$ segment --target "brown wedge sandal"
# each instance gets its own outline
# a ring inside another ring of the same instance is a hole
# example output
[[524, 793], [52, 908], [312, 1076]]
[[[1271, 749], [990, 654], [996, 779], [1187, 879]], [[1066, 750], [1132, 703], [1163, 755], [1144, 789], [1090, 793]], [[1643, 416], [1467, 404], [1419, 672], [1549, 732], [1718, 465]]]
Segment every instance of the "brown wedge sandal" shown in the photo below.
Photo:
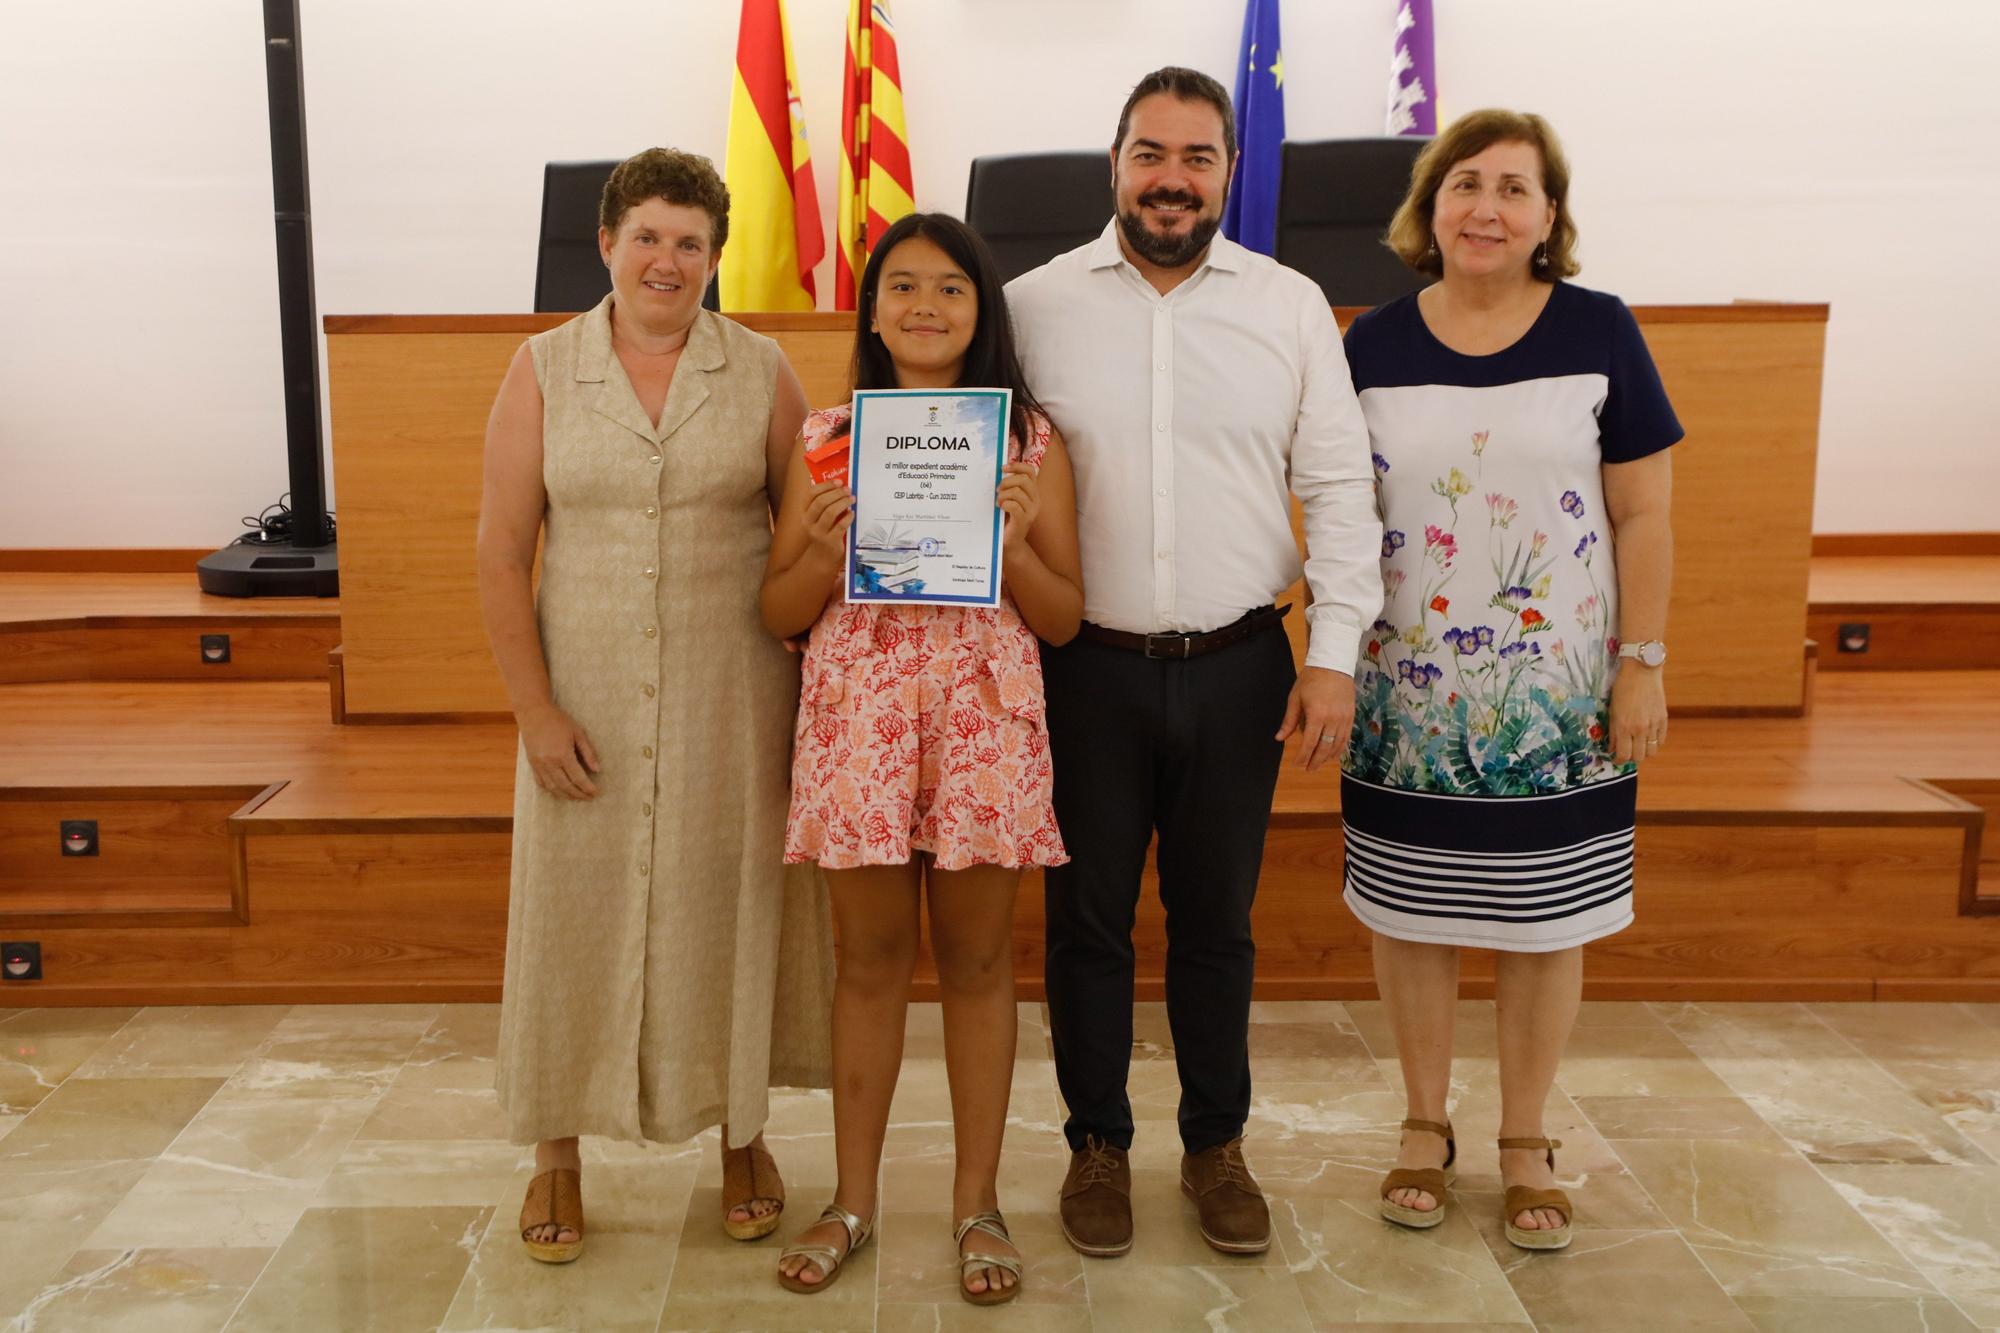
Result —
[[[842, 1209], [830, 1203], [813, 1225], [836, 1220], [845, 1228], [849, 1242], [844, 1252], [829, 1245], [795, 1243], [780, 1254], [779, 1283], [787, 1290], [802, 1294], [810, 1294], [825, 1290], [837, 1280], [846, 1262], [872, 1236], [874, 1224]], [[794, 1256], [802, 1257], [822, 1271], [824, 1277], [817, 1283], [804, 1282], [801, 1277], [785, 1274], [782, 1270], [783, 1261]]]
[[[727, 1235], [736, 1240], [751, 1241], [768, 1236], [779, 1227], [785, 1200], [785, 1190], [773, 1157], [759, 1142], [740, 1149], [723, 1149], [723, 1227]], [[742, 1221], [731, 1220], [729, 1214], [739, 1207], [750, 1211], [750, 1205], [761, 1200], [777, 1205], [767, 1216], [754, 1215]]]
[[[556, 1168], [540, 1173], [530, 1182], [520, 1217], [521, 1234], [524, 1245], [532, 1258], [545, 1263], [557, 1264], [571, 1262], [580, 1255], [583, 1245], [583, 1214], [579, 1170]], [[532, 1231], [545, 1226], [571, 1229], [578, 1239], [570, 1242], [538, 1241], [531, 1238]]]
[[[1401, 1125], [1401, 1129], [1424, 1131], [1438, 1135], [1446, 1141], [1447, 1153], [1443, 1166], [1438, 1168], [1397, 1168], [1388, 1172], [1381, 1186], [1379, 1210], [1383, 1218], [1398, 1225], [1414, 1229], [1427, 1229], [1439, 1225], [1444, 1219], [1448, 1198], [1446, 1191], [1455, 1176], [1454, 1166], [1456, 1153], [1455, 1138], [1450, 1124], [1417, 1119], [1405, 1119]], [[1436, 1201], [1436, 1208], [1426, 1211], [1394, 1203], [1389, 1196], [1401, 1189], [1415, 1189], [1431, 1195]]]
[[[954, 1229], [954, 1243], [960, 1247], [960, 1296], [970, 1304], [985, 1306], [1004, 1304], [1020, 1295], [1023, 1273], [1023, 1261], [1016, 1257], [982, 1253], [966, 1253], [963, 1247], [966, 1236], [975, 1231], [982, 1232], [1009, 1244], [1013, 1244], [1002, 1215], [996, 1211], [986, 1211], [971, 1215], [959, 1222]], [[1010, 1273], [1015, 1281], [1006, 1287], [989, 1286], [985, 1292], [972, 1292], [965, 1285], [968, 1278], [981, 1269], [998, 1269]]]
[[[1559, 1188], [1543, 1190], [1524, 1186], [1511, 1186], [1506, 1189], [1503, 1207], [1506, 1239], [1517, 1247], [1530, 1250], [1555, 1250], [1567, 1247], [1573, 1239], [1573, 1207], [1567, 1194]], [[1539, 1137], [1498, 1138], [1498, 1147], [1503, 1150], [1545, 1150], [1550, 1170], [1554, 1169], [1554, 1149], [1562, 1146], [1560, 1141]], [[1522, 1212], [1545, 1208], [1562, 1216], [1562, 1226], [1555, 1228], [1522, 1229], [1515, 1224], [1514, 1218]]]

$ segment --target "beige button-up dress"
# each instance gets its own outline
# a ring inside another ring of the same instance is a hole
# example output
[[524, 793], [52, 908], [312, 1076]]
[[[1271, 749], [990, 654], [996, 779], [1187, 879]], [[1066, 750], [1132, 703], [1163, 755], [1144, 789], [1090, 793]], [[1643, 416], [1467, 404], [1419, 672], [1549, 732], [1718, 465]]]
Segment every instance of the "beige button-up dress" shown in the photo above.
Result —
[[799, 661], [761, 627], [757, 598], [770, 538], [765, 446], [780, 352], [774, 342], [704, 310], [693, 325], [657, 429], [646, 417], [611, 347], [610, 296], [595, 309], [529, 341], [544, 408], [545, 521], [537, 615], [555, 700], [590, 736], [602, 767], [597, 799], [578, 803], [541, 791], [523, 757], [517, 766], [511, 893], [497, 1086], [514, 1142], [584, 1134], [675, 1143], [726, 1120], [735, 1146], [748, 1142], [766, 1123], [769, 1086], [828, 1087], [833, 966], [829, 907], [816, 869], [782, 864], [790, 742], [799, 691]]

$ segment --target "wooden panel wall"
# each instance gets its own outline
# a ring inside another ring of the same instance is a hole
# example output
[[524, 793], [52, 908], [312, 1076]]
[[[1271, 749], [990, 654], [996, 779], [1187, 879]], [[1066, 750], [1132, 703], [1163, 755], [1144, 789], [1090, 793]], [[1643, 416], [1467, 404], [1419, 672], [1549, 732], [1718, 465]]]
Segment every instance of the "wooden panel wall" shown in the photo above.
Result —
[[[1587, 950], [1586, 990], [1593, 998], [1824, 999], [2000, 999], [2000, 920], [1960, 912], [1965, 827], [1905, 822], [1847, 826], [1641, 825], [1636, 924]], [[0, 993], [5, 1004], [286, 1002], [498, 999], [504, 951], [509, 837], [505, 832], [415, 834], [305, 833], [247, 836], [248, 924], [216, 930], [42, 929], [47, 982]], [[1373, 995], [1368, 935], [1339, 900], [1343, 856], [1337, 827], [1273, 827], [1254, 916], [1261, 999], [1349, 998]], [[1024, 876], [1014, 929], [1014, 967], [1024, 999], [1041, 997], [1044, 920], [1041, 877]], [[1135, 932], [1140, 998], [1160, 999], [1167, 931], [1150, 872], [1143, 887]], [[1491, 956], [1474, 951], [1465, 957], [1465, 994], [1491, 994]], [[935, 998], [934, 972], [921, 962], [917, 994]]]
[[[474, 550], [484, 425], [506, 362], [526, 335], [561, 323], [561, 316], [337, 317], [327, 319], [335, 476], [340, 497], [346, 706], [352, 720], [504, 712], [506, 701], [478, 619]], [[1803, 641], [1825, 308], [1798, 306], [1644, 308], [1637, 313], [1689, 438], [1675, 453], [1677, 573], [1671, 628], [1670, 688], [1676, 708], [1774, 712], [1800, 707], [1804, 689]], [[845, 398], [850, 316], [809, 314], [741, 317], [782, 342], [816, 407]]]

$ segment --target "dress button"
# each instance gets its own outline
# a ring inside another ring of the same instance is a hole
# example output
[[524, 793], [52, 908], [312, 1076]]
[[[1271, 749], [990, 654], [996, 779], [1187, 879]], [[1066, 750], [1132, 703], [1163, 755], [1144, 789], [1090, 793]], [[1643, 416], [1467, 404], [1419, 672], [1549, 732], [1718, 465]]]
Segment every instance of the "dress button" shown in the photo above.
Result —
[[648, 626], [643, 628], [642, 632], [644, 636], [650, 639], [657, 636], [657, 628], [652, 626]]
[[644, 511], [644, 515], [650, 519], [658, 517], [658, 508], [654, 506], [647, 506]]
[[650, 746], [646, 746], [642, 748], [642, 757], [649, 759], [653, 758], [654, 754], [654, 749]]
[[655, 687], [649, 683], [642, 685], [642, 692], [645, 697], [650, 698], [654, 697], [656, 693]]

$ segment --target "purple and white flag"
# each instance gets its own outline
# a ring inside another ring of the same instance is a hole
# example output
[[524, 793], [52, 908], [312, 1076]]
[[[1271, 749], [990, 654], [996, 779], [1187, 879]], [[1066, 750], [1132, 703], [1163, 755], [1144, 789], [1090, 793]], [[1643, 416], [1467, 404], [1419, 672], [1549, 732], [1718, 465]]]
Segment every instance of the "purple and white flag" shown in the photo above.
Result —
[[1393, 56], [1388, 87], [1386, 133], [1390, 135], [1434, 135], [1437, 131], [1432, 0], [1393, 0], [1397, 5]]

